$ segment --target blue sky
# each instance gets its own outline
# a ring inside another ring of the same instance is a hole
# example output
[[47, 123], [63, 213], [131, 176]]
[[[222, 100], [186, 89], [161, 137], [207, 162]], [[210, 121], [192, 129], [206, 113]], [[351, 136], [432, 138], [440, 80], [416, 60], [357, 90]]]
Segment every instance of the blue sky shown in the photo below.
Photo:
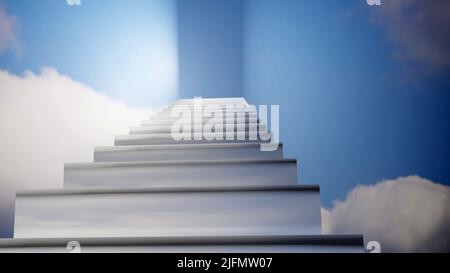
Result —
[[[329, 207], [333, 199], [343, 199], [348, 191], [359, 184], [372, 184], [378, 181], [409, 175], [417, 175], [448, 185], [450, 181], [449, 110], [450, 96], [449, 35], [450, 22], [444, 12], [450, 10], [444, 1], [431, 1], [426, 4], [416, 1], [386, 1], [379, 7], [370, 7], [363, 1], [302, 1], [286, 0], [281, 2], [266, 0], [249, 0], [246, 6], [244, 41], [244, 76], [244, 94], [252, 102], [258, 104], [270, 103], [281, 105], [281, 138], [285, 144], [287, 156], [299, 158], [299, 175], [302, 183], [319, 183], [322, 187], [322, 201]], [[419, 25], [414, 18], [423, 18]], [[440, 62], [433, 56], [439, 56]]]
[[[436, 44], [444, 51], [449, 49], [448, 40], [441, 35], [449, 32], [447, 24], [428, 35], [422, 36], [427, 29], [404, 36], [419, 38], [403, 41], [392, 15], [395, 9], [377, 15], [375, 8], [367, 6], [364, 1], [284, 1], [250, 0], [244, 5], [232, 5], [245, 9], [242, 30], [242, 51], [235, 54], [244, 58], [231, 63], [244, 66], [242, 94], [255, 104], [281, 104], [281, 138], [285, 143], [288, 156], [299, 158], [301, 182], [322, 185], [322, 201], [329, 207], [333, 199], [341, 198], [357, 184], [371, 184], [383, 179], [411, 175], [418, 175], [439, 183], [450, 184], [449, 110], [450, 96], [449, 67], [444, 53], [442, 64], [433, 58], [429, 62], [422, 52], [404, 44]], [[64, 0], [42, 1], [26, 0], [10, 1], [0, 0], [6, 12], [17, 24], [16, 35], [17, 41], [0, 49], [0, 68], [19, 75], [28, 70], [38, 72], [41, 67], [49, 66], [78, 81], [133, 106], [158, 106], [173, 100], [178, 93], [178, 50], [185, 47], [177, 40], [177, 6], [174, 0], [95, 1], [82, 0], [81, 7], [69, 7]], [[204, 42], [196, 54], [212, 54], [203, 48], [212, 46]], [[222, 9], [223, 13], [233, 14], [233, 9]], [[196, 50], [195, 42], [188, 45], [190, 50]], [[206, 70], [221, 74], [221, 69]], [[215, 93], [199, 91], [198, 95]], [[203, 74], [198, 80], [208, 80]]]
[[17, 35], [22, 49], [16, 54], [1, 54], [0, 67], [16, 74], [20, 74], [27, 70], [38, 72], [42, 66], [51, 66], [60, 72], [97, 90], [108, 94], [131, 105], [140, 106], [157, 106], [171, 101], [177, 96], [177, 39], [175, 15], [176, 9], [175, 1], [170, 0], [96, 1], [82, 1], [82, 6], [68, 6], [65, 0], [53, 0], [37, 1], [29, 0], [9, 1], [1, 0], [9, 15], [17, 17], [18, 27]]

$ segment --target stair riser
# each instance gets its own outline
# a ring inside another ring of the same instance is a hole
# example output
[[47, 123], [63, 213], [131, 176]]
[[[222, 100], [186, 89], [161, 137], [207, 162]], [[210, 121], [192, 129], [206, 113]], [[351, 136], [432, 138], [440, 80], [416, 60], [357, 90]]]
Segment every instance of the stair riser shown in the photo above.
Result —
[[[192, 118], [190, 120], [185, 121], [180, 120], [180, 118], [172, 118], [158, 117], [154, 117], [153, 119], [141, 121], [141, 125], [145, 126], [148, 125], [168, 125], [170, 126], [176, 122], [183, 124], [189, 124], [193, 125], [198, 124], [212, 124], [213, 121], [209, 118], [196, 119]], [[217, 123], [230, 124], [243, 124], [258, 123], [258, 120], [256, 116], [247, 117], [237, 117], [227, 118], [225, 117], [219, 120]]]
[[[141, 126], [171, 126], [177, 121], [175, 120], [145, 120], [141, 122]], [[238, 124], [243, 124], [260, 123], [257, 118], [248, 119], [244, 119], [238, 118], [240, 119], [225, 119], [222, 124], [229, 124], [233, 125]], [[179, 124], [191, 124], [191, 126], [197, 125], [199, 124], [200, 125], [210, 123], [208, 119], [203, 119], [202, 121], [198, 120], [193, 120], [190, 122], [179, 122]], [[220, 121], [219, 123], [216, 124], [220, 124]]]
[[158, 115], [166, 115], [171, 116], [172, 112], [177, 113], [186, 109], [190, 110], [192, 115], [194, 115], [194, 111], [201, 111], [204, 115], [214, 113], [218, 111], [219, 111], [224, 115], [227, 113], [257, 113], [257, 111], [253, 108], [232, 107], [228, 106], [216, 107], [207, 106], [207, 107], [204, 106], [203, 108], [191, 106], [179, 106], [175, 107], [170, 107], [165, 109], [158, 112]]
[[[218, 118], [224, 118], [243, 117], [257, 117], [258, 115], [256, 112], [252, 111], [226, 111], [222, 112], [222, 116], [218, 116]], [[178, 119], [181, 117], [180, 114], [176, 115], [173, 115], [169, 112], [158, 112], [158, 114], [154, 116], [151, 116], [150, 119]], [[205, 112], [203, 114], [195, 115], [193, 110], [190, 113], [191, 118], [200, 118], [209, 119], [213, 117]]]
[[281, 148], [272, 152], [261, 152], [259, 144], [254, 146], [212, 148], [208, 147], [200, 147], [193, 149], [169, 149], [165, 150], [157, 149], [137, 149], [121, 150], [119, 149], [111, 151], [94, 151], [94, 162], [114, 162], [137, 161], [154, 161], [187, 160], [191, 160], [194, 158], [197, 160], [209, 160], [232, 159], [283, 159], [283, 153]]
[[[237, 99], [228, 99], [224, 100], [220, 99], [221, 100], [213, 99], [214, 100], [208, 99], [203, 99], [201, 100], [201, 104], [204, 106], [209, 105], [213, 105], [224, 106], [228, 105], [248, 107], [249, 105], [244, 99], [240, 98], [235, 98]], [[191, 100], [179, 100], [168, 106], [171, 107], [179, 105], [194, 105], [195, 102], [198, 106], [199, 100], [194, 101], [194, 99], [189, 99]]]
[[[245, 163], [189, 164], [127, 164], [126, 166], [114, 164], [89, 164], [66, 164], [64, 172], [64, 187], [68, 189], [73, 188], [103, 188], [107, 187], [114, 188], [119, 187], [138, 188], [142, 187], [153, 188], [168, 187], [166, 188], [183, 187], [224, 187], [247, 186], [265, 186], [269, 185], [278, 186], [286, 185], [291, 186], [297, 185], [297, 174], [296, 163], [288, 162], [279, 163]], [[91, 166], [89, 169], [84, 166]]]
[[[130, 134], [153, 134], [157, 133], [170, 134], [172, 130], [172, 126], [144, 126], [142, 127], [135, 127], [130, 129]], [[225, 126], [222, 127], [223, 132], [228, 131], [240, 132], [253, 131], [258, 130], [264, 132], [268, 131], [265, 125], [260, 125], [257, 123], [253, 123], [251, 124], [234, 124], [229, 127]], [[191, 126], [191, 132], [194, 132], [196, 130], [202, 130], [206, 129], [202, 126]], [[213, 132], [217, 128], [211, 127]]]
[[304, 235], [321, 233], [320, 204], [319, 192], [223, 192], [189, 193], [185, 193], [95, 194], [52, 196], [18, 197], [16, 204], [15, 231], [15, 238], [96, 237], [178, 236], [279, 235]]
[[[324, 245], [320, 246], [300, 245], [291, 244], [283, 245], [269, 244], [271, 245], [235, 245], [231, 244], [223, 245], [175, 245], [167, 246], [161, 245], [135, 246], [131, 245], [129, 246], [121, 244], [109, 246], [85, 246], [81, 243], [81, 252], [84, 253], [365, 253], [364, 247], [360, 246], [342, 246]], [[68, 239], [66, 243], [59, 246], [45, 247], [32, 247], [0, 248], [0, 253], [71, 253], [66, 248], [68, 242], [73, 239]]]
[[[233, 133], [227, 137], [227, 133], [222, 134], [222, 139], [214, 138], [216, 139], [206, 139], [205, 136], [215, 136], [215, 134], [205, 133], [199, 136], [204, 138], [199, 140], [195, 139], [195, 134], [190, 134], [190, 139], [188, 134], [185, 139], [175, 140], [176, 135], [172, 136], [172, 134], [144, 134], [124, 135], [115, 137], [115, 145], [147, 145], [170, 144], [189, 144], [212, 143], [246, 143], [269, 142], [271, 134], [263, 133], [257, 134], [257, 139], [250, 139], [250, 134], [248, 133], [243, 134]], [[243, 135], [243, 139], [241, 138]]]

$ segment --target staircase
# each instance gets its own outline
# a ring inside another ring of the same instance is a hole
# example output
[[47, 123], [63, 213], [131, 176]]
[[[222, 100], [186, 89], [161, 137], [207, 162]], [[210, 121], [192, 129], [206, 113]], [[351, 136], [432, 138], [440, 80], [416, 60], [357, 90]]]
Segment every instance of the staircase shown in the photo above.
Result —
[[[171, 117], [171, 111], [178, 105], [193, 110], [196, 102], [192, 100], [180, 100], [162, 110], [136, 128], [131, 128], [129, 135], [116, 136], [114, 147], [95, 147], [93, 163], [67, 163], [64, 168], [64, 190], [18, 192], [16, 198], [14, 239], [0, 240], [0, 252], [67, 252], [67, 242], [76, 241], [81, 245], [82, 252], [364, 252], [362, 235], [321, 235], [320, 194], [319, 185], [297, 185], [297, 160], [283, 158], [283, 145], [272, 151], [261, 151], [261, 145], [270, 141], [270, 134], [258, 119], [256, 111], [242, 98], [224, 98], [219, 99], [202, 99], [202, 110], [214, 105], [224, 111], [224, 120], [233, 124], [227, 127], [227, 133], [214, 132], [216, 138], [212, 141], [204, 138], [176, 140], [171, 135], [172, 124], [179, 119]], [[198, 132], [198, 128], [208, 123], [208, 119], [194, 114], [184, 125], [191, 125], [191, 132]], [[256, 139], [249, 139], [250, 132], [255, 129], [261, 132]], [[239, 105], [236, 109], [227, 110], [226, 105]], [[226, 135], [233, 136], [234, 140], [226, 139]], [[237, 141], [237, 135], [246, 137]]]

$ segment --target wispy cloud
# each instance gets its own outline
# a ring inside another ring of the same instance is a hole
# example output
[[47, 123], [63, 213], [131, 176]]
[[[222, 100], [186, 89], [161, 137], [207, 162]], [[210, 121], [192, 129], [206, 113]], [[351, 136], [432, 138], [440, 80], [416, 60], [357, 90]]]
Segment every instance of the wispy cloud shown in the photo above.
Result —
[[19, 25], [19, 20], [15, 17], [7, 14], [6, 10], [3, 4], [0, 1], [0, 56], [4, 53], [9, 50], [13, 52], [17, 55], [19, 55], [22, 53], [23, 47], [18, 37]]
[[373, 9], [372, 21], [386, 30], [387, 36], [395, 46], [394, 58], [407, 66], [410, 71], [413, 66], [418, 65], [419, 69], [413, 69], [417, 72], [435, 73], [450, 68], [450, 1], [444, 0], [425, 1], [421, 0], [391, 0], [387, 1], [382, 1], [382, 5]]
[[331, 210], [322, 209], [322, 224], [325, 233], [342, 234], [349, 233], [364, 234], [366, 242], [374, 240], [381, 242], [382, 252], [450, 252], [450, 188], [416, 176], [410, 176], [391, 180], [386, 180], [372, 186], [358, 186], [349, 193], [344, 201], [337, 202]]
[[[63, 179], [63, 163], [74, 161], [92, 161], [94, 146], [112, 145], [114, 135], [127, 133], [130, 126], [136, 125], [151, 111], [130, 108], [120, 102], [115, 100], [65, 76], [50, 68], [46, 68], [38, 75], [28, 72], [22, 77], [11, 74], [5, 71], [0, 71], [0, 152], [0, 207], [14, 207], [9, 203], [14, 202], [14, 191], [18, 189], [61, 188]], [[0, 235], [2, 229], [1, 225], [9, 221], [0, 218]]]

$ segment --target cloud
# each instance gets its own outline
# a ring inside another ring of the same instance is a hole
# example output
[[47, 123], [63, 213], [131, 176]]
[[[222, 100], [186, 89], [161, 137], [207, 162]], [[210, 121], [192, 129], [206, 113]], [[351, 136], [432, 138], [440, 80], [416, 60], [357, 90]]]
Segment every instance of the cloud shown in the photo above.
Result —
[[19, 22], [17, 18], [13, 16], [8, 15], [6, 11], [1, 2], [0, 3], [0, 55], [1, 55], [8, 50], [11, 50], [17, 54], [20, 54], [22, 51], [22, 46], [17, 36], [19, 28]]
[[395, 44], [396, 48], [393, 56], [398, 60], [410, 65], [417, 64], [421, 66], [423, 71], [432, 72], [450, 68], [450, 1], [446, 0], [422, 1], [424, 0], [391, 0], [382, 2], [381, 6], [373, 8], [374, 12], [372, 16], [372, 21], [386, 30], [388, 38]]
[[383, 252], [450, 252], [450, 188], [416, 176], [400, 177], [395, 180], [386, 180], [371, 186], [358, 186], [349, 193], [344, 201], [337, 202], [331, 210], [322, 209], [322, 223], [324, 233], [341, 234], [352, 233], [363, 234], [366, 242], [373, 241], [380, 241]]
[[[63, 163], [68, 162], [87, 162], [93, 160], [93, 146], [113, 145], [114, 134], [128, 133], [128, 128], [139, 123], [151, 111], [130, 108], [115, 100], [67, 77], [50, 68], [44, 68], [38, 76], [28, 71], [22, 78], [4, 71], [0, 71], [0, 202], [0, 207], [10, 207], [14, 199], [14, 191], [22, 189], [61, 188], [63, 179]], [[9, 222], [1, 218], [0, 223], [0, 236], [2, 222]]]

